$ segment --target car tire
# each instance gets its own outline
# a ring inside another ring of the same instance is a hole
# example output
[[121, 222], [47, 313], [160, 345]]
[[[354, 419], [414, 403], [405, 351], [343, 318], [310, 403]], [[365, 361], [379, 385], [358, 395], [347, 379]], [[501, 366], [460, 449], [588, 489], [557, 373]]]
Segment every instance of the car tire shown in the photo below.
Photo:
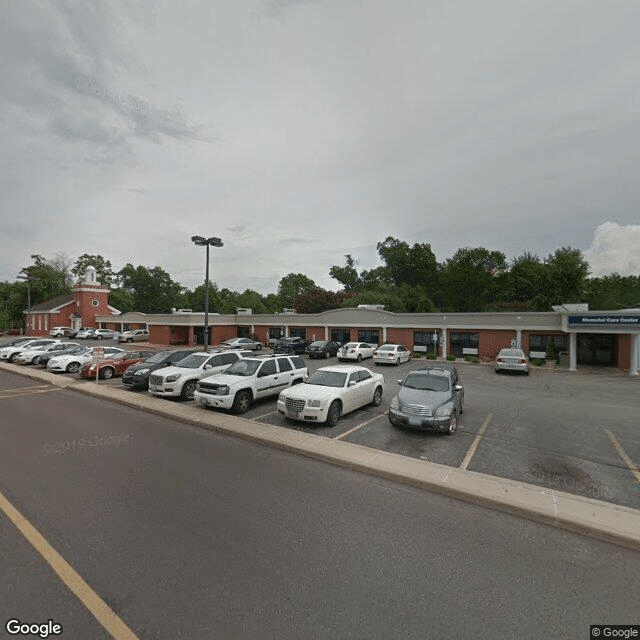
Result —
[[243, 390], [236, 393], [232, 407], [233, 412], [240, 415], [246, 413], [251, 407], [252, 402], [252, 398], [251, 393], [247, 390]]
[[454, 412], [451, 417], [450, 422], [448, 426], [444, 432], [448, 435], [452, 435], [456, 432], [458, 424], [458, 419], [457, 414], [458, 413]]
[[68, 364], [66, 368], [66, 372], [71, 373], [76, 373], [79, 371], [80, 367], [80, 363], [76, 362], [72, 362]]
[[374, 394], [371, 403], [372, 406], [376, 407], [380, 405], [382, 398], [383, 393], [382, 388], [379, 386], [375, 389]]
[[460, 406], [459, 414], [462, 415], [464, 412], [464, 398], [463, 396]]
[[326, 351], [325, 354], [325, 359], [329, 359], [330, 355], [329, 351]]
[[359, 363], [362, 359], [362, 354], [358, 354], [357, 359], [357, 360]]
[[257, 351], [261, 351], [262, 347], [262, 346], [263, 345], [259, 344], [256, 349]]
[[126, 342], [129, 343], [133, 343], [133, 338], [128, 338]]
[[100, 340], [102, 340], [102, 335], [97, 335], [95, 339]]
[[340, 401], [334, 400], [331, 404], [327, 413], [327, 416], [325, 424], [330, 427], [334, 427], [339, 420], [341, 414], [341, 410]]
[[395, 366], [399, 366], [399, 358], [396, 358], [395, 362]]
[[99, 370], [99, 378], [104, 380], [108, 380], [112, 378], [114, 374], [114, 371], [112, 367], [106, 367]]
[[182, 400], [194, 400], [194, 392], [196, 388], [197, 384], [197, 380], [189, 380], [184, 383], [182, 388], [180, 396]]

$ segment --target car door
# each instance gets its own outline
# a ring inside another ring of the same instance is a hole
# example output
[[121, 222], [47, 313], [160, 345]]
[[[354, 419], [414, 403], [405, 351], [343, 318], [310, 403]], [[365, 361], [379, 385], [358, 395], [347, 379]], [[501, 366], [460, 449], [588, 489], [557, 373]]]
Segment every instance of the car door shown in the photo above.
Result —
[[371, 373], [368, 369], [362, 369], [358, 372], [359, 380], [358, 406], [363, 406], [370, 403], [373, 397], [374, 391], [375, 391], [376, 381]]
[[355, 371], [350, 373], [347, 379], [346, 387], [343, 393], [343, 413], [349, 412], [361, 406], [362, 387], [360, 381], [359, 371]]
[[285, 386], [281, 387], [283, 388], [290, 386], [295, 374], [295, 372], [290, 360], [285, 357], [279, 357], [277, 361], [279, 369], [279, 378], [280, 382]]
[[276, 359], [268, 359], [263, 362], [256, 374], [256, 398], [266, 397], [277, 393], [286, 386], [286, 382], [283, 383], [280, 379]]

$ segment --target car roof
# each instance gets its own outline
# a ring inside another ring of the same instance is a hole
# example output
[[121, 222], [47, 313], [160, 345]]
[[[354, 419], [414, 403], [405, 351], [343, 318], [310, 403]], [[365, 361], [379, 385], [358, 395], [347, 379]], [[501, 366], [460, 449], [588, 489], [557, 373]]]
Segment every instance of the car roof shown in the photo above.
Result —
[[322, 367], [317, 370], [336, 372], [348, 373], [357, 372], [355, 371], [365, 370], [370, 371], [366, 367], [354, 365], [331, 365], [333, 366]]
[[451, 366], [445, 365], [431, 365], [416, 369], [408, 373], [421, 373], [427, 375], [433, 373], [446, 373], [452, 375], [456, 372], [456, 368]]

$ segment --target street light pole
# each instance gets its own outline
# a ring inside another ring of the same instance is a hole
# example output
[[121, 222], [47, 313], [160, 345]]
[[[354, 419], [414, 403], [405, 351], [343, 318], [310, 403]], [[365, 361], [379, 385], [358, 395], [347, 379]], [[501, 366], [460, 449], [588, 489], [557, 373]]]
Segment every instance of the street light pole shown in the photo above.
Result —
[[222, 247], [223, 244], [220, 238], [215, 237], [205, 238], [201, 236], [192, 236], [191, 240], [198, 246], [206, 246], [206, 265], [205, 288], [205, 302], [204, 351], [208, 353], [209, 335], [208, 315], [209, 297], [209, 246]]

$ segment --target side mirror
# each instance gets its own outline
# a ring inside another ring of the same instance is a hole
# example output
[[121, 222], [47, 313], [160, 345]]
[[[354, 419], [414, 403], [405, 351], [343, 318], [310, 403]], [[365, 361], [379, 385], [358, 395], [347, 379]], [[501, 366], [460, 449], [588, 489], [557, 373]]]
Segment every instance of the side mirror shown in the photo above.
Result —
[[397, 381], [398, 385], [402, 385], [403, 384], [403, 380], [399, 379]]
[[463, 389], [462, 385], [457, 384], [455, 385], [454, 386], [454, 390], [459, 391]]
[[356, 381], [352, 380], [351, 379], [348, 383], [348, 387], [352, 387], [356, 385], [357, 384]]
[[204, 370], [208, 370], [213, 368], [212, 365], [208, 364], [207, 363], [204, 367]]

